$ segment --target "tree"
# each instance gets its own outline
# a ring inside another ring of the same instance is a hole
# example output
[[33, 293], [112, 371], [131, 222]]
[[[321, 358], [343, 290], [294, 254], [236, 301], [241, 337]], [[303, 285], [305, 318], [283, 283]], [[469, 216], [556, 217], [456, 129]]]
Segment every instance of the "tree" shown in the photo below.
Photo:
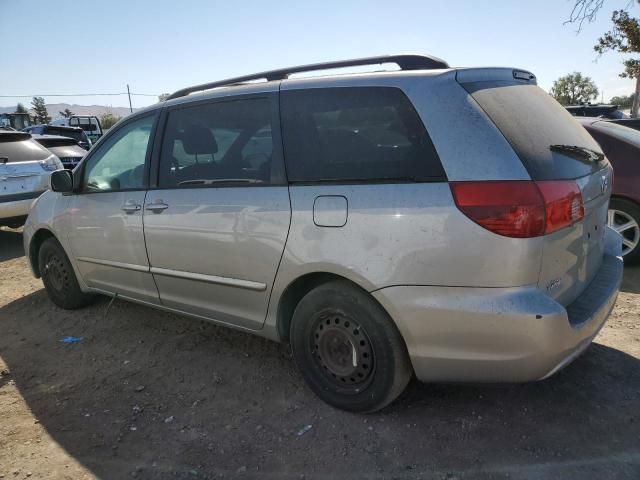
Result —
[[109, 129], [122, 118], [114, 115], [110, 112], [101, 115], [100, 120], [101, 125], [103, 129]]
[[39, 123], [49, 123], [51, 119], [46, 108], [45, 101], [43, 97], [33, 97], [32, 102], [32, 106], [34, 113], [35, 120]]
[[634, 98], [635, 98], [635, 94], [631, 93], [633, 94], [626, 96], [625, 95], [619, 96], [615, 96], [611, 98], [609, 103], [613, 105], [618, 105], [619, 107], [624, 109], [632, 107]]
[[163, 93], [158, 96], [158, 100], [159, 102], [163, 102], [166, 101], [170, 94], [168, 93]]
[[[612, 18], [613, 28], [598, 39], [598, 43], [594, 46], [594, 50], [600, 55], [610, 51], [617, 51], [624, 54], [640, 54], [640, 24], [638, 19], [629, 16], [627, 12], [623, 10], [613, 11]], [[623, 61], [624, 70], [619, 76], [625, 78], [634, 78], [636, 82], [634, 102], [631, 109], [631, 117], [637, 117], [638, 115], [640, 92], [640, 58], [630, 58]]]
[[59, 111], [59, 114], [64, 118], [69, 118], [75, 114], [68, 108], [64, 108], [66, 109], [63, 111]]
[[572, 105], [589, 102], [591, 99], [596, 98], [598, 94], [598, 90], [595, 84], [590, 77], [584, 76], [579, 72], [573, 72], [554, 81], [550, 93], [557, 101], [563, 105]]
[[15, 113], [28, 113], [28, 111], [24, 106], [22, 103], [18, 103], [16, 107]]
[[[563, 23], [565, 24], [569, 23], [578, 24], [578, 32], [580, 32], [585, 21], [589, 23], [595, 21], [597, 14], [602, 8], [604, 6], [605, 0], [574, 0], [574, 4], [571, 11], [568, 19]], [[637, 1], [640, 5], [640, 0], [628, 0], [625, 10], [632, 6]]]

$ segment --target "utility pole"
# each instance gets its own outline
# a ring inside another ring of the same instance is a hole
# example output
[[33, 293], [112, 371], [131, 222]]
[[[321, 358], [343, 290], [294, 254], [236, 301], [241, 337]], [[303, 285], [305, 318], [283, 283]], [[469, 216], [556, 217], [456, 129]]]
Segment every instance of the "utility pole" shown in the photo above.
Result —
[[129, 84], [127, 84], [127, 91], [130, 107], [130, 113], [133, 113], [131, 100], [131, 96], [129, 86]]

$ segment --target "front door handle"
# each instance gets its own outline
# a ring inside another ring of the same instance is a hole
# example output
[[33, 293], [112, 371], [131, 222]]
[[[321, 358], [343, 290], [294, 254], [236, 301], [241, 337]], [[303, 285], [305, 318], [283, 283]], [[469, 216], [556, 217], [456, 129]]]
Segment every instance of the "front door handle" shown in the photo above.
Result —
[[140, 210], [142, 206], [132, 201], [128, 201], [120, 208], [128, 214], [130, 214]]
[[157, 200], [155, 201], [147, 204], [145, 208], [148, 210], [152, 211], [155, 213], [160, 213], [169, 207], [169, 205], [165, 203], [161, 200]]

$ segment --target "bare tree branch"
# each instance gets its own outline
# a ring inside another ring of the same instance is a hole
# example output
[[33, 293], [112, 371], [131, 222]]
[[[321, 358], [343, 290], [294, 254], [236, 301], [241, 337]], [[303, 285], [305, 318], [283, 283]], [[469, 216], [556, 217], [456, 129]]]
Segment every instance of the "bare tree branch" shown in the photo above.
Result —
[[[571, 24], [577, 24], [578, 26], [576, 33], [580, 33], [582, 29], [584, 22], [590, 23], [596, 20], [597, 14], [604, 4], [606, 0], [573, 0], [574, 4], [568, 19], [562, 25]], [[637, 1], [640, 5], [640, 0], [629, 0], [623, 10], [628, 10]]]

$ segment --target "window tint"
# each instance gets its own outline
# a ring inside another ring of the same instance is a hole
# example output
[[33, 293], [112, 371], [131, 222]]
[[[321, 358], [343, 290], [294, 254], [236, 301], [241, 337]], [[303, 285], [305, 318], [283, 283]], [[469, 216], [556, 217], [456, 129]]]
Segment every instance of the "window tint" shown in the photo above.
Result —
[[476, 82], [463, 85], [496, 125], [513, 148], [534, 180], [574, 179], [587, 175], [604, 167], [605, 163], [593, 161], [552, 150], [550, 145], [563, 145], [583, 147], [601, 153], [600, 147], [578, 121], [547, 93], [535, 85], [514, 84], [509, 82]]
[[159, 187], [164, 188], [215, 185], [228, 183], [251, 184], [266, 184], [271, 181], [272, 169], [273, 143], [271, 132], [271, 111], [269, 99], [264, 98], [256, 98], [212, 103], [177, 109], [169, 113], [164, 136], [160, 164]]
[[144, 167], [149, 140], [154, 119], [154, 116], [148, 116], [134, 121], [123, 126], [103, 144], [99, 148], [89, 159], [85, 169], [83, 183], [83, 190], [90, 191], [107, 191], [127, 189], [139, 189], [144, 188]]
[[445, 180], [445, 175], [434, 148], [422, 122], [407, 97], [398, 88], [378, 87], [313, 89], [286, 91], [282, 93], [281, 107], [286, 166], [289, 180], [295, 182], [322, 181], [400, 180], [421, 181]]
[[72, 138], [78, 141], [82, 141], [84, 136], [85, 136], [82, 130], [68, 129], [53, 126], [49, 126], [42, 130], [48, 135], [55, 135], [67, 137]]

